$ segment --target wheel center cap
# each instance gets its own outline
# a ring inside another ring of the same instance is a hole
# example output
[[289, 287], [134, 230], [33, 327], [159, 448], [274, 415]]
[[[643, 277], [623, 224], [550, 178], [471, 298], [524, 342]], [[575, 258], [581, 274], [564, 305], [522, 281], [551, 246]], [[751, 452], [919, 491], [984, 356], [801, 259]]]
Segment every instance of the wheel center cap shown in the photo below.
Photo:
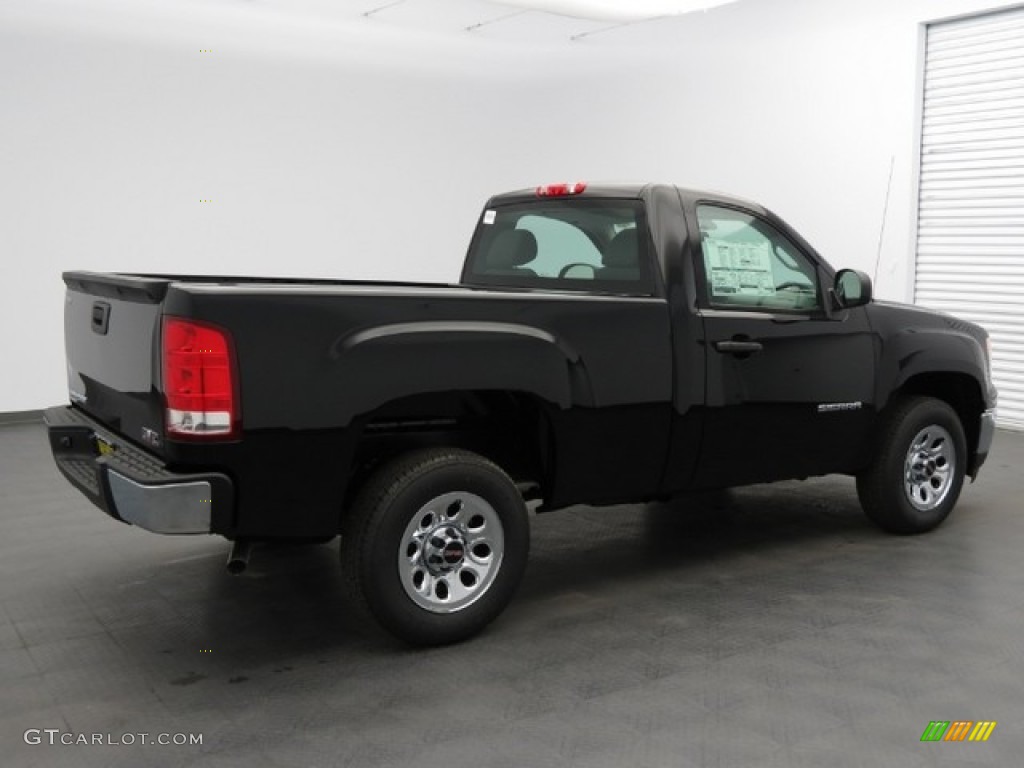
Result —
[[435, 574], [454, 570], [464, 561], [466, 545], [459, 531], [452, 526], [445, 526], [434, 531], [426, 537], [423, 563]]
[[932, 462], [927, 456], [922, 453], [916, 456], [914, 462], [912, 470], [913, 477], [916, 482], [923, 482], [927, 480], [931, 473], [931, 468]]
[[458, 541], [450, 541], [445, 547], [442, 553], [442, 557], [446, 564], [451, 565], [456, 565], [463, 559], [465, 550], [463, 544]]

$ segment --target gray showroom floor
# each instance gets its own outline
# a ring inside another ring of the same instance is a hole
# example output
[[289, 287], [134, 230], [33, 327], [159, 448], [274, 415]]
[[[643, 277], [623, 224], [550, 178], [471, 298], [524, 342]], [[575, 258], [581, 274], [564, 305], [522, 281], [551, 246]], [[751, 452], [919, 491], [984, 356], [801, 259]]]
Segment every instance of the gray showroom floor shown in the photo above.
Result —
[[[999, 432], [992, 459], [977, 484], [966, 488], [954, 517], [932, 535], [908, 539], [883, 535], [861, 518], [851, 480], [838, 478], [736, 490], [720, 505], [578, 509], [535, 518], [533, 551], [525, 582], [512, 606], [484, 635], [459, 647], [410, 652], [351, 622], [339, 589], [336, 545], [256, 550], [249, 573], [233, 578], [223, 569], [227, 545], [219, 539], [161, 537], [112, 522], [76, 494], [53, 469], [40, 425], [0, 427], [0, 763], [4, 766], [417, 766], [583, 766], [685, 768], [692, 766], [1016, 766], [1024, 753], [1024, 531], [1020, 482], [1024, 434]], [[920, 743], [930, 720], [996, 720], [998, 725], [987, 743]], [[59, 739], [96, 733], [119, 740], [126, 734], [202, 734], [202, 746], [60, 746]], [[56, 745], [25, 743], [26, 729], [59, 729]]]

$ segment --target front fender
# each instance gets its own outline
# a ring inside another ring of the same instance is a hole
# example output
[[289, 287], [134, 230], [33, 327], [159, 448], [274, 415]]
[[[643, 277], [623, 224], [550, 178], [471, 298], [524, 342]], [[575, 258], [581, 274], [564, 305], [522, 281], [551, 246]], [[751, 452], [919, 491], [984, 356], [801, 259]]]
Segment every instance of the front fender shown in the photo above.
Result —
[[959, 374], [968, 376], [976, 382], [983, 398], [988, 403], [993, 396], [984, 350], [976, 338], [969, 334], [945, 328], [929, 329], [915, 328], [897, 332], [885, 339], [879, 366], [877, 402], [880, 408], [884, 407], [893, 394], [914, 377], [925, 374]]

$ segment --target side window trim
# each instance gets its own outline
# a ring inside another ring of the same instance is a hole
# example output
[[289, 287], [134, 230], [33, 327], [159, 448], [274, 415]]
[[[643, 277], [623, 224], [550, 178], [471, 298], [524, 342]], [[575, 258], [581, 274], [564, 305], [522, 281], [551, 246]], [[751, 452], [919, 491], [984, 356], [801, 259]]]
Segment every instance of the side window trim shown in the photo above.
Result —
[[[787, 234], [755, 211], [732, 202], [704, 199], [698, 199], [693, 202], [694, 222], [697, 226], [694, 235], [696, 242], [695, 254], [697, 263], [695, 273], [698, 279], [697, 292], [698, 306], [703, 309], [720, 312], [727, 311], [749, 314], [780, 315], [797, 318], [802, 317], [812, 318], [824, 315], [823, 303], [825, 299], [821, 282], [821, 264], [818, 259]], [[714, 303], [711, 296], [710, 284], [704, 252], [704, 237], [700, 226], [701, 208], [719, 209], [748, 216], [774, 236], [764, 235], [770, 240], [777, 238], [796, 255], [804, 259], [814, 272], [813, 280], [817, 306], [810, 308], [769, 307], [754, 305]]]

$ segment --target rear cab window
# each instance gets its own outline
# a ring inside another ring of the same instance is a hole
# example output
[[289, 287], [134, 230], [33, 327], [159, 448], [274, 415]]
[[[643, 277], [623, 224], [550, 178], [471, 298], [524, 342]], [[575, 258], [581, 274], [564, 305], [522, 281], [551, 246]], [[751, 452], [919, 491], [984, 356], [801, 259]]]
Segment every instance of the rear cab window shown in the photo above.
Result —
[[654, 283], [650, 258], [651, 246], [643, 205], [639, 200], [578, 198], [548, 199], [496, 206], [484, 211], [470, 247], [462, 282], [478, 285], [652, 295]]

